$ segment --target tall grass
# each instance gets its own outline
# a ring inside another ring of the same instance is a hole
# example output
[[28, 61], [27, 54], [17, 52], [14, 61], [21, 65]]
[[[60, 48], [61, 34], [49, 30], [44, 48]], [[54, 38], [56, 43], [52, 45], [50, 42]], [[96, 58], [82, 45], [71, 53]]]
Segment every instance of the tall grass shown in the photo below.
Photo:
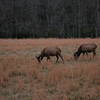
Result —
[[[98, 39], [45, 39], [33, 40], [27, 39], [29, 40], [15, 40], [10, 39], [6, 40], [1, 40], [0, 45], [0, 100], [52, 100], [99, 100], [100, 94], [99, 92], [100, 90], [100, 46], [99, 48], [100, 40]], [[54, 46], [56, 45], [60, 46], [62, 50], [62, 54], [64, 55], [65, 63], [64, 65], [59, 59], [59, 63], [55, 63], [56, 59], [55, 58], [51, 58], [51, 60], [47, 62], [45, 59], [40, 63], [38, 63], [34, 56], [40, 53], [41, 49], [46, 46]], [[91, 59], [91, 60], [86, 57], [82, 57], [82, 55], [80, 58], [77, 62], [74, 60], [72, 55], [73, 53], [81, 43], [82, 43], [86, 42], [93, 42], [97, 43], [98, 46], [97, 51], [97, 55], [95, 59]]]

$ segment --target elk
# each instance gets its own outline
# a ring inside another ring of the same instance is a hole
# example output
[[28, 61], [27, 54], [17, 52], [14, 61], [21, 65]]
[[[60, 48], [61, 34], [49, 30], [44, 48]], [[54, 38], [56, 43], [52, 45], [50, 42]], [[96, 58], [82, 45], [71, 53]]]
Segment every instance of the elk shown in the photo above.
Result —
[[74, 54], [74, 58], [77, 60], [82, 53], [84, 55], [85, 53], [88, 57], [88, 53], [91, 53], [92, 51], [93, 55], [93, 59], [96, 54], [96, 50], [97, 46], [95, 43], [87, 43], [89, 44], [84, 44], [80, 45], [78, 49]]
[[48, 61], [50, 58], [50, 56], [55, 56], [57, 58], [56, 62], [58, 62], [59, 56], [62, 60], [64, 64], [64, 60], [63, 57], [61, 53], [61, 49], [58, 47], [48, 47], [44, 48], [41, 52], [39, 56], [36, 56], [36, 57], [39, 63], [40, 62], [42, 61], [44, 57], [46, 57]]

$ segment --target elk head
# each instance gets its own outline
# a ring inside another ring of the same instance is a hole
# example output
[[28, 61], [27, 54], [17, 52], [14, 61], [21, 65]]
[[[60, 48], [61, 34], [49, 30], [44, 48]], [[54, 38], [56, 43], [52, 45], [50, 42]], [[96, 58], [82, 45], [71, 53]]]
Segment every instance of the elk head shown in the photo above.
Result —
[[40, 56], [35, 56], [38, 62], [40, 63], [41, 61]]

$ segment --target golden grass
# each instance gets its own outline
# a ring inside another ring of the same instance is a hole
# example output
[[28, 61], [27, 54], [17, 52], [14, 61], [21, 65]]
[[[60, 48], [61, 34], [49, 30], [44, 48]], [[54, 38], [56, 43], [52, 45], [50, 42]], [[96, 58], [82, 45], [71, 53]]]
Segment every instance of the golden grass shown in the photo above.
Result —
[[[0, 100], [99, 100], [100, 95], [99, 91], [100, 91], [100, 48], [100, 39], [91, 39], [87, 38], [89, 39], [32, 39], [25, 39], [21, 40], [13, 39], [15, 40], [9, 39], [6, 40], [0, 39]], [[43, 48], [47, 46], [59, 46], [62, 50], [62, 56], [63, 54], [65, 60], [65, 64], [62, 64], [61, 60], [59, 58], [59, 63], [55, 63], [56, 59], [54, 58], [50, 58], [52, 59], [48, 62], [44, 59], [40, 65], [35, 58], [35, 55], [39, 54], [42, 49]], [[81, 43], [89, 43], [91, 42], [95, 42], [98, 46], [97, 51], [97, 55], [95, 59], [90, 59], [86, 57], [81, 56], [79, 60], [75, 61], [73, 58], [73, 53]]]

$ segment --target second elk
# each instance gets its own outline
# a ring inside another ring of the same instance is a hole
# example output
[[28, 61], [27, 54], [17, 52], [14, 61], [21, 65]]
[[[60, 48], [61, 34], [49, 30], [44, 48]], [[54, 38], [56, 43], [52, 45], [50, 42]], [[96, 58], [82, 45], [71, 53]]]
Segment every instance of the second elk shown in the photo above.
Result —
[[85, 53], [88, 57], [88, 53], [91, 53], [92, 51], [93, 55], [93, 59], [96, 54], [96, 50], [97, 46], [95, 43], [90, 43], [92, 44], [84, 44], [80, 45], [78, 49], [74, 54], [74, 58], [77, 60], [80, 56], [82, 53], [84, 55]]

